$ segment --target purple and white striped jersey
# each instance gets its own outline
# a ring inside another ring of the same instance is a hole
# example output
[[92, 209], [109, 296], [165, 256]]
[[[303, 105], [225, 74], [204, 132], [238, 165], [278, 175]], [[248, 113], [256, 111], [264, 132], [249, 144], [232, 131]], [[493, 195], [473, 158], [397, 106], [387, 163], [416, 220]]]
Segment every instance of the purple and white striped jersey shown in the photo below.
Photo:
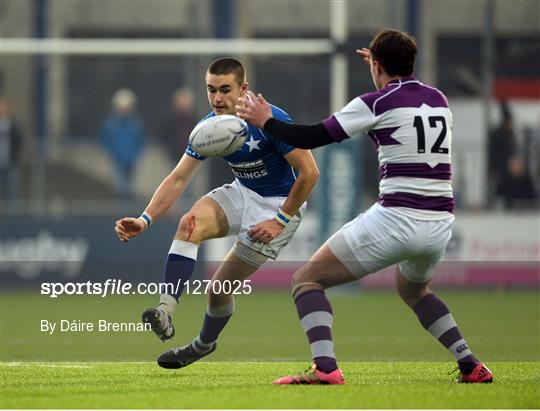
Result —
[[409, 77], [392, 81], [384, 88], [378, 91], [361, 95], [350, 102], [340, 111], [327, 118], [323, 123], [333, 138], [338, 142], [362, 132], [367, 132], [377, 146], [380, 176], [379, 203], [386, 207], [395, 207], [410, 217], [425, 220], [435, 220], [448, 218], [454, 210], [454, 204], [451, 180], [451, 161], [452, 115], [446, 97], [438, 90], [423, 84], [413, 77]]

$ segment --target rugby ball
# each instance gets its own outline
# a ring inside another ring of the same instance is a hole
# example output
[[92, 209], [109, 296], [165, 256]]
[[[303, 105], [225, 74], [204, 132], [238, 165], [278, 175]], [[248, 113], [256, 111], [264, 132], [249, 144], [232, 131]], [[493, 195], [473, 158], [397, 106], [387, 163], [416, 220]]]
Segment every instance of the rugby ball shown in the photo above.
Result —
[[248, 134], [248, 124], [242, 119], [233, 115], [216, 115], [205, 120], [199, 123], [192, 131], [189, 138], [189, 142], [193, 150], [200, 155], [204, 157], [221, 157], [229, 155], [241, 148], [245, 141]]

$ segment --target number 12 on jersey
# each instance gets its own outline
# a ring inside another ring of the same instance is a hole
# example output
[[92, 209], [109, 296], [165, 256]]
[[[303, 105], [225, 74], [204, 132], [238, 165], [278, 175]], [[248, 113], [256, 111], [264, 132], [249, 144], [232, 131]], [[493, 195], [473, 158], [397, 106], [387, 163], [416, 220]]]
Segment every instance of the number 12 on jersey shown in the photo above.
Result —
[[[437, 128], [439, 122], [442, 126], [441, 131], [435, 142], [431, 148], [431, 153], [440, 154], [448, 154], [448, 148], [443, 148], [441, 146], [445, 139], [447, 134], [447, 127], [445, 117], [441, 116], [428, 116], [429, 128]], [[424, 124], [423, 120], [421, 116], [415, 116], [413, 125], [416, 129], [417, 133], [417, 142], [418, 153], [426, 153], [425, 142], [425, 131]]]

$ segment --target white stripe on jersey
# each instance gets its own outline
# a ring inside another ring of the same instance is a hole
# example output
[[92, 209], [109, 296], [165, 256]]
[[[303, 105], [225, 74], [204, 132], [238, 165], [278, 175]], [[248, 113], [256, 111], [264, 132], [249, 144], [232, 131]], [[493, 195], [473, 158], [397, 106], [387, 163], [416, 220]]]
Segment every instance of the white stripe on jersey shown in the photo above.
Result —
[[451, 182], [450, 180], [442, 180], [407, 177], [391, 177], [391, 178], [382, 178], [379, 185], [380, 194], [390, 194], [400, 192], [404, 192], [427, 196], [433, 196], [452, 197], [453, 193]]
[[449, 217], [453, 218], [451, 214], [445, 211], [423, 210], [419, 210], [411, 208], [403, 207], [392, 207], [392, 210], [395, 210], [411, 218], [423, 221], [436, 221], [448, 219]]
[[359, 96], [348, 103], [341, 111], [334, 113], [334, 115], [347, 135], [351, 137], [362, 131], [370, 129], [375, 125], [376, 119], [370, 109]]

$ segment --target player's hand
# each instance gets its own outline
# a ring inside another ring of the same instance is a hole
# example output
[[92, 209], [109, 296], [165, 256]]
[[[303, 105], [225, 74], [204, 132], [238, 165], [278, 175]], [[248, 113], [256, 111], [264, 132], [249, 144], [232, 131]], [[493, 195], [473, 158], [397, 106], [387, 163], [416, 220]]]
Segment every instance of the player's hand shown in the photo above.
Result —
[[270, 105], [260, 93], [256, 96], [252, 91], [248, 90], [245, 96], [241, 96], [238, 101], [238, 103], [235, 107], [237, 116], [245, 120], [258, 128], [262, 128], [268, 119], [272, 118], [272, 110]]
[[259, 243], [268, 244], [275, 238], [280, 235], [284, 227], [283, 225], [279, 223], [276, 219], [271, 219], [262, 222], [252, 227], [248, 234], [254, 242]]
[[129, 239], [136, 236], [140, 234], [147, 228], [145, 223], [139, 218], [126, 217], [116, 221], [114, 229], [120, 241], [125, 242], [129, 241]]
[[370, 50], [367, 48], [363, 48], [361, 49], [357, 49], [356, 52], [358, 54], [363, 58], [364, 64], [365, 62], [368, 66], [369, 64], [370, 54]]

